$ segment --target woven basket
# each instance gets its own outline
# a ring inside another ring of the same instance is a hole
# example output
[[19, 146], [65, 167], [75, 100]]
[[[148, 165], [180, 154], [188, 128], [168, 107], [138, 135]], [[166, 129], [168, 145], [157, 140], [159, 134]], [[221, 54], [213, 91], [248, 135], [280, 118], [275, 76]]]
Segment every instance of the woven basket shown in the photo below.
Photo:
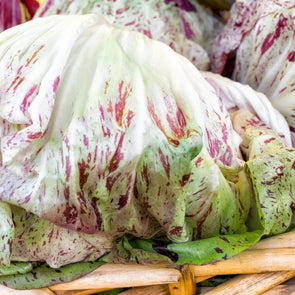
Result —
[[[290, 294], [295, 295], [295, 277], [295, 232], [290, 232], [262, 240], [254, 246], [227, 260], [206, 265], [197, 266], [197, 265], [172, 266], [162, 265], [139, 265], [105, 264], [86, 276], [68, 283], [59, 284], [46, 288], [30, 290], [15, 290], [2, 286], [0, 289], [0, 294], [23, 295], [43, 295], [47, 294], [56, 295], [79, 295], [94, 294], [105, 291], [114, 289], [123, 288], [121, 295], [189, 295], [197, 294], [217, 295], [234, 295], [265, 294], [269, 295]], [[198, 283], [212, 277], [220, 276], [222, 275], [234, 275], [232, 278], [216, 287], [198, 287]]]

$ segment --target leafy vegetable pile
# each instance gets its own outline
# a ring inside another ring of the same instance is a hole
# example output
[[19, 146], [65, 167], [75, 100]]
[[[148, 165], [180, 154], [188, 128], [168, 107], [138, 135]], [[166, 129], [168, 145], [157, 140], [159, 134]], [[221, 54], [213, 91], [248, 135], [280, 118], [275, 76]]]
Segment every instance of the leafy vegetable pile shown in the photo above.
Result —
[[[176, 44], [180, 45], [184, 37], [174, 39], [175, 46], [160, 38], [166, 34], [159, 27], [150, 34], [125, 27], [129, 10], [136, 14], [136, 6], [123, 6], [130, 1], [107, 2], [94, 0], [92, 7], [96, 11], [88, 11], [80, 1], [56, 1], [54, 5], [63, 5], [65, 15], [45, 1], [33, 20], [6, 30], [0, 34], [0, 208], [1, 212], [0, 243], [0, 282], [11, 287], [23, 289], [36, 288], [70, 280], [83, 275], [106, 262], [124, 262], [151, 263], [161, 261], [180, 264], [189, 263], [201, 264], [226, 259], [244, 250], [266, 236], [282, 233], [293, 229], [295, 204], [294, 199], [295, 155], [289, 123], [273, 105], [268, 96], [246, 85], [215, 73], [206, 71], [175, 50]], [[171, 26], [172, 37], [183, 16], [200, 21], [195, 7], [206, 9], [193, 1], [184, 9], [180, 1], [147, 1], [144, 8], [139, 18], [129, 20], [134, 24], [139, 20], [137, 28], [147, 20], [143, 12], [155, 11], [155, 21], [172, 20], [171, 12], [176, 18], [175, 27]], [[222, 31], [216, 40], [212, 34], [207, 44], [221, 41]], [[202, 44], [202, 34], [189, 41]], [[217, 56], [214, 45], [205, 55]], [[203, 62], [202, 53], [194, 58]], [[216, 23], [212, 22], [210, 35]]]

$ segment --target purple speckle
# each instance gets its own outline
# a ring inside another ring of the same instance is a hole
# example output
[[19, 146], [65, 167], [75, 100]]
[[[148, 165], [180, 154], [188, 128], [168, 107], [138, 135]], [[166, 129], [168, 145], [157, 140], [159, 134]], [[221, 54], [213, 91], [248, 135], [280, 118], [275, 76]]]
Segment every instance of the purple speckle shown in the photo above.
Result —
[[34, 85], [34, 86], [30, 88], [28, 92], [26, 94], [23, 100], [23, 101], [20, 106], [20, 110], [23, 112], [25, 112], [26, 108], [30, 105], [28, 100], [31, 95], [32, 97], [32, 95], [35, 91], [37, 89], [37, 85]]
[[290, 53], [289, 51], [288, 57], [287, 57], [290, 62], [295, 62], [295, 51], [291, 51]]
[[53, 90], [55, 94], [57, 90], [57, 88], [58, 86], [60, 81], [60, 77], [59, 76], [55, 78], [57, 79], [54, 80], [53, 86]]
[[185, 19], [185, 18], [182, 17], [183, 26], [184, 28], [185, 36], [189, 39], [193, 39], [194, 34], [189, 24]]
[[279, 18], [279, 20], [277, 24], [276, 29], [274, 33], [269, 33], [266, 37], [261, 47], [261, 55], [263, 55], [274, 43], [274, 41], [280, 37], [281, 32], [287, 24], [287, 18], [285, 17], [281, 14]]

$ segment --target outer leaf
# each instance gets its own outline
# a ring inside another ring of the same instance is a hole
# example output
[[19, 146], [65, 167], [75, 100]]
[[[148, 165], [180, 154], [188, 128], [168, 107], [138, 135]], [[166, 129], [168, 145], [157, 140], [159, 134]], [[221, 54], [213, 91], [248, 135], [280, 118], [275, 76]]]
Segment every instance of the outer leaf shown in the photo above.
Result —
[[149, 146], [144, 150], [140, 161], [138, 165], [137, 188], [139, 200], [144, 204], [150, 214], [155, 217], [162, 227], [167, 233], [168, 237], [172, 240], [181, 242], [186, 241], [192, 238], [191, 233], [185, 222], [185, 218], [187, 203], [187, 189], [186, 184], [191, 172], [191, 162], [199, 152], [189, 140], [180, 140], [176, 147], [162, 143], [161, 139], [157, 137], [153, 141], [158, 143]]
[[214, 88], [217, 94], [222, 100], [229, 112], [233, 112], [238, 109], [242, 109], [247, 110], [258, 117], [260, 121], [261, 121], [278, 134], [280, 137], [285, 139], [285, 143], [289, 146], [292, 146], [290, 130], [287, 121], [279, 111], [273, 107], [267, 96], [260, 92], [256, 91], [248, 85], [243, 84], [217, 74], [209, 72], [202, 72], [202, 74], [205, 78]]
[[[293, 215], [294, 209], [294, 204], [295, 158], [295, 150], [291, 148], [287, 148], [282, 140], [272, 130], [267, 127], [253, 115], [248, 112], [240, 110], [234, 117], [234, 125], [243, 137], [242, 147], [248, 159], [246, 163], [246, 168], [252, 182], [255, 194], [258, 212], [253, 216], [260, 216], [265, 227], [264, 234], [267, 235], [279, 234], [291, 229], [294, 227]], [[250, 219], [250, 226], [254, 223]]]
[[223, 174], [204, 150], [194, 159], [192, 170], [186, 190], [186, 221], [189, 226], [192, 233], [192, 240], [202, 239], [217, 236], [221, 234], [241, 233], [246, 231], [245, 225], [249, 210], [250, 204], [250, 197], [251, 193], [249, 184], [243, 170], [224, 170]]
[[[252, 181], [256, 195], [258, 204], [261, 208], [261, 212], [265, 222], [265, 229], [264, 234], [269, 235], [279, 234], [288, 231], [294, 227], [294, 223], [293, 218], [295, 201], [294, 196], [294, 190], [295, 172], [294, 168], [295, 158], [295, 150], [286, 150], [284, 149], [263, 157], [247, 162], [247, 169]], [[262, 174], [260, 171], [266, 171]]]
[[12, 246], [9, 253], [12, 260], [19, 261], [46, 261], [51, 267], [56, 268], [66, 264], [82, 261], [95, 260], [111, 250], [115, 239], [109, 234], [98, 233], [94, 235], [87, 234], [71, 230], [57, 226], [47, 220], [43, 219], [20, 208], [12, 206], [13, 221], [15, 226], [14, 238], [12, 242]]

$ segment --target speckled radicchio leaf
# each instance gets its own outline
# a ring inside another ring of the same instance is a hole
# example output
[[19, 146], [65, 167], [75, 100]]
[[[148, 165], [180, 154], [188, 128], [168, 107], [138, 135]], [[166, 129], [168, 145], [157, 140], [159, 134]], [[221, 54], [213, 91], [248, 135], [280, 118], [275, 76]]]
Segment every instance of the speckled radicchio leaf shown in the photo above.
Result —
[[[55, 16], [37, 19], [2, 33], [0, 37], [0, 76], [1, 86], [0, 113], [1, 155], [0, 178], [0, 199], [10, 204], [15, 227], [10, 258], [21, 261], [45, 261], [54, 267], [81, 260], [93, 260], [110, 250], [118, 237], [127, 234], [142, 238], [150, 238], [159, 232], [164, 233], [174, 242], [183, 242], [212, 235], [245, 231], [244, 223], [250, 206], [246, 195], [248, 184], [241, 169], [243, 165], [228, 113], [222, 102], [195, 67], [186, 59], [161, 42], [152, 40], [142, 34], [113, 27], [95, 15]], [[202, 178], [197, 172], [198, 168], [205, 172]], [[239, 189], [240, 183], [245, 183], [244, 190]], [[225, 196], [226, 202], [218, 205]]]
[[[211, 57], [212, 61], [211, 68], [213, 72], [220, 73], [224, 71], [227, 62], [232, 56], [243, 42], [243, 38], [256, 26], [257, 21], [266, 16], [282, 9], [295, 7], [294, 1], [290, 0], [263, 0], [259, 1], [253, 0], [238, 0], [233, 3], [230, 11], [231, 15], [227, 23], [217, 37], [213, 44]], [[262, 37], [261, 41], [263, 41]]]
[[[214, 88], [216, 92], [222, 99], [227, 108], [231, 113], [232, 122], [235, 129], [242, 139], [240, 147], [246, 161], [245, 165], [247, 173], [251, 180], [255, 193], [258, 211], [264, 226], [264, 234], [278, 234], [290, 229], [294, 226], [292, 219], [294, 208], [294, 189], [292, 184], [294, 180], [294, 168], [295, 162], [290, 133], [287, 122], [281, 114], [272, 106], [267, 97], [263, 94], [254, 90], [250, 87], [213, 73], [205, 72], [201, 72], [205, 78]], [[253, 217], [249, 219], [251, 224], [250, 228], [256, 228], [259, 223], [258, 219]], [[250, 211], [250, 216], [255, 214]]]
[[[202, 72], [203, 77], [212, 85], [215, 90], [217, 95], [221, 98], [226, 108], [230, 113], [238, 109], [242, 109], [247, 110], [258, 117], [263, 123], [277, 133], [284, 141], [286, 145], [290, 147], [292, 146], [290, 130], [287, 121], [279, 111], [273, 107], [267, 96], [260, 92], [256, 91], [248, 85], [243, 84], [223, 76], [210, 72]], [[242, 140], [238, 135], [237, 140]]]
[[264, 228], [264, 235], [272, 235], [279, 234], [294, 228], [294, 222], [293, 217], [295, 205], [294, 191], [295, 169], [295, 149], [288, 147], [285, 143], [273, 130], [268, 127], [255, 116], [248, 111], [244, 110], [239, 110], [233, 116], [233, 124], [235, 128], [243, 138], [241, 147], [246, 157], [246, 170], [251, 180], [255, 196], [255, 201], [257, 205], [254, 209], [255, 213], [250, 211], [249, 228], [257, 228], [257, 224], [261, 221]]
[[10, 258], [14, 261], [46, 261], [50, 266], [55, 268], [67, 264], [83, 261], [94, 261], [112, 249], [114, 241], [114, 237], [106, 233], [87, 234], [58, 226], [53, 223], [34, 214], [27, 212], [23, 209], [12, 205], [12, 214], [14, 225], [14, 230], [13, 243], [11, 248]]
[[233, 9], [233, 13], [232, 17], [219, 36], [218, 41], [213, 48], [213, 71], [222, 72], [227, 59], [231, 52], [235, 52], [235, 60], [231, 77], [235, 80], [251, 86], [252, 88], [264, 93], [269, 99], [274, 107], [283, 114], [289, 125], [291, 132], [293, 147], [295, 143], [295, 125], [294, 112], [295, 106], [293, 97], [294, 87], [294, 64], [295, 58], [294, 35], [294, 22], [295, 6], [294, 1], [237, 1]]
[[172, 0], [174, 1], [154, 0], [115, 0], [117, 1], [99, 0], [91, 1], [77, 0], [64, 1], [56, 0], [46, 0], [36, 14], [35, 17], [42, 17], [55, 14], [80, 14], [93, 13], [103, 15], [109, 22], [121, 27], [141, 32], [151, 38], [162, 41], [167, 44], [177, 52], [187, 57], [199, 69], [203, 70], [208, 69], [210, 61], [209, 57], [213, 41], [218, 33], [223, 28], [223, 23], [207, 9], [195, 2]]

